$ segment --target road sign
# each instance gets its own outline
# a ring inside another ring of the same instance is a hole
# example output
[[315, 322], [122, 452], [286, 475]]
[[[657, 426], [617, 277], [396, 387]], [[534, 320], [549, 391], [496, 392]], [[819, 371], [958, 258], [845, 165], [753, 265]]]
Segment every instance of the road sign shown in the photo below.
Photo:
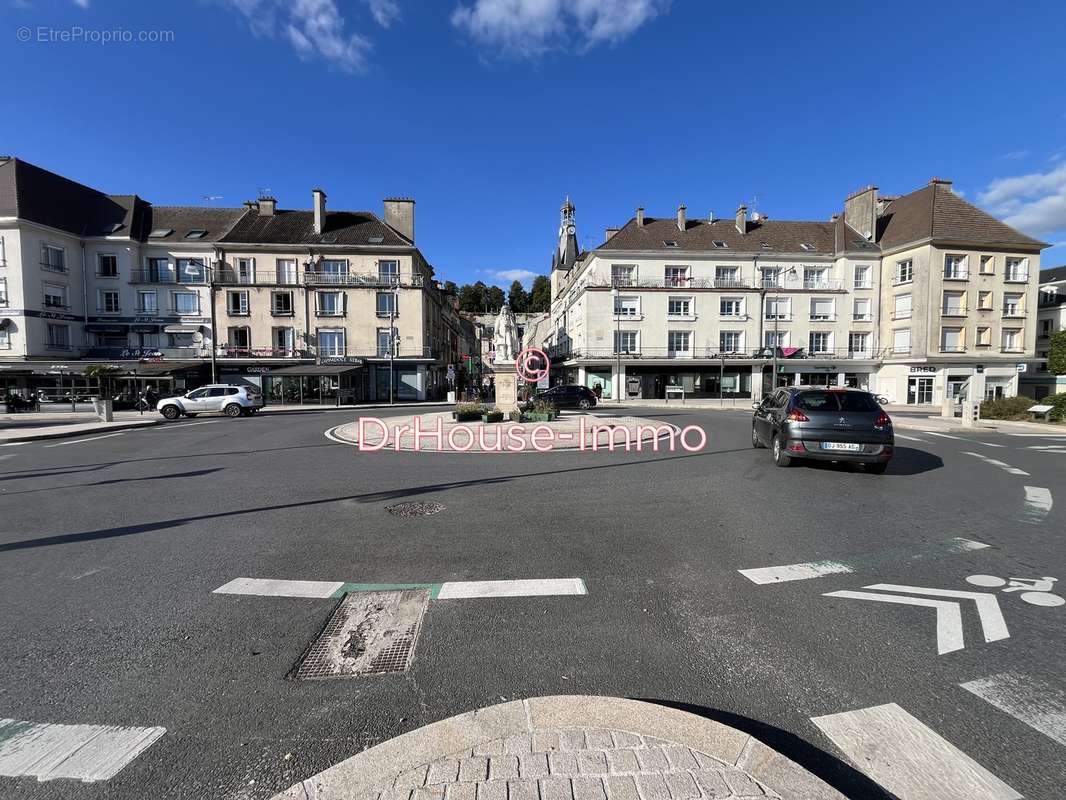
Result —
[[[937, 616], [937, 633], [938, 655], [964, 649], [964, 641], [960, 600], [971, 600], [975, 602], [986, 642], [1002, 640], [1010, 636], [995, 594], [889, 584], [875, 584], [862, 588], [887, 592], [901, 592], [924, 597], [910, 597], [903, 594], [877, 594], [873, 592], [841, 591], [827, 593], [823, 596], [867, 600], [877, 602], [935, 608]], [[955, 598], [947, 600], [933, 600], [928, 597]]]

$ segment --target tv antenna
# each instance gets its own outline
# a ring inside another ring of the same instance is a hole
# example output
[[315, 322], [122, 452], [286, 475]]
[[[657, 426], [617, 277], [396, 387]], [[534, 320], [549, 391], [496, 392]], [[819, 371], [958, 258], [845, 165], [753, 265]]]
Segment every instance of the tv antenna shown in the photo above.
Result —
[[272, 196], [270, 187], [258, 187], [258, 195], [259, 199], [264, 199]]

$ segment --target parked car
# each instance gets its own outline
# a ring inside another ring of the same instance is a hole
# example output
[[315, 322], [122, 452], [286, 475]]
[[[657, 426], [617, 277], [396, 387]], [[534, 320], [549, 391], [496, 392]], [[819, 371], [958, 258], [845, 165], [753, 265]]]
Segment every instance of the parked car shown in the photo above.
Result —
[[894, 435], [891, 420], [878, 403], [878, 398], [866, 391], [840, 388], [786, 387], [767, 395], [761, 403], [753, 403], [752, 444], [755, 448], [767, 446], [771, 449], [775, 463], [782, 467], [788, 466], [796, 459], [828, 460], [863, 464], [867, 472], [882, 474], [893, 455]]
[[557, 408], [579, 408], [585, 410], [595, 407], [598, 401], [595, 393], [587, 387], [575, 384], [557, 386], [535, 393], [532, 397], [530, 402], [539, 400], [551, 403]]
[[156, 405], [157, 410], [167, 419], [173, 420], [181, 416], [194, 417], [202, 413], [220, 412], [231, 417], [255, 415], [263, 405], [263, 395], [253, 386], [237, 386], [216, 384], [201, 387], [180, 396], [161, 399]]

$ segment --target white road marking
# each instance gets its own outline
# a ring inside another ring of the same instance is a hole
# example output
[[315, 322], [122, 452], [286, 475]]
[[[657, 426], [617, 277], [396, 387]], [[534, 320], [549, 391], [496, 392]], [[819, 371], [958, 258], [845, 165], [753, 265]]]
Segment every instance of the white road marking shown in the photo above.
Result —
[[[826, 560], [760, 568], [741, 569], [737, 571], [753, 582], [758, 585], [816, 578], [832, 574], [851, 573], [865, 562], [881, 558], [884, 554], [874, 553], [864, 556], [858, 556], [844, 560]], [[946, 542], [945, 553], [959, 553], [988, 548], [988, 544], [955, 536]]]
[[119, 432], [100, 436], [65, 441], [47, 445], [44, 445], [45, 448], [50, 448], [69, 445], [76, 444], [121, 436], [125, 434], [125, 432]]
[[1062, 745], [1066, 747], [1066, 694], [1027, 676], [1016, 673], [1003, 673], [959, 684], [961, 687]]
[[815, 578], [830, 574], [849, 573], [853, 572], [852, 567], [844, 563], [833, 561], [819, 561], [802, 563], [780, 566], [737, 570], [755, 584], [763, 584]]
[[162, 736], [167, 729], [160, 727], [143, 728], [94, 725], [39, 724], [3, 718], [0, 722], [0, 775], [13, 777], [34, 776], [40, 781], [62, 778], [78, 779], [86, 783], [110, 779]]
[[986, 643], [1008, 638], [1010, 635], [995, 595], [982, 592], [961, 591], [891, 584], [875, 584], [862, 588], [893, 592], [904, 592], [912, 594], [973, 600], [976, 604]]
[[583, 580], [579, 578], [541, 579], [517, 580], [445, 582], [437, 596], [437, 600], [476, 598], [534, 596], [565, 595], [586, 595], [587, 591]]
[[1022, 476], [1029, 476], [1029, 473], [998, 460], [990, 458], [981, 454], [969, 451], [963, 451], [964, 454], [970, 455], [982, 460], [984, 462], [1002, 469], [1010, 474]]
[[934, 608], [936, 612], [938, 654], [941, 655], [965, 648], [962, 625], [961, 606], [954, 602], [885, 594], [884, 595], [867, 592], [845, 590], [825, 594], [824, 596], [866, 600], [885, 603], [909, 605]]
[[895, 703], [813, 718], [812, 722], [862, 771], [902, 800], [1021, 800], [1021, 795], [982, 766]]
[[920, 442], [924, 442], [925, 440], [915, 437], [904, 435], [897, 432], [895, 434], [895, 438], [901, 439], [909, 441]]
[[1035, 438], [1060, 439], [1066, 439], [1066, 433], [1062, 434], [1032, 433], [1010, 433], [1006, 435], [1018, 437]]
[[928, 431], [923, 431], [927, 435], [950, 439], [964, 441], [969, 441], [961, 437], [955, 436], [936, 432]]
[[1024, 486], [1026, 495], [1024, 521], [1036, 524], [1041, 523], [1051, 510], [1053, 503], [1053, 499], [1049, 489], [1041, 487]]
[[1045, 445], [1029, 446], [1025, 449], [1031, 450], [1059, 452], [1066, 452], [1066, 444], [1061, 445]]
[[214, 590], [213, 593], [304, 598], [328, 598], [344, 586], [343, 581], [315, 581], [279, 580], [248, 578], [237, 578]]
[[2, 454], [4, 455], [0, 455], [0, 460], [4, 460], [9, 459], [15, 457], [16, 454]]
[[12, 442], [0, 444], [0, 447], [14, 447], [21, 446], [31, 443], [28, 441], [22, 441], [18, 442]]
[[160, 433], [177, 429], [181, 429], [187, 427], [191, 427], [199, 425], [214, 424], [222, 420], [210, 420], [208, 421], [189, 423], [174, 424], [150, 428], [151, 432]]

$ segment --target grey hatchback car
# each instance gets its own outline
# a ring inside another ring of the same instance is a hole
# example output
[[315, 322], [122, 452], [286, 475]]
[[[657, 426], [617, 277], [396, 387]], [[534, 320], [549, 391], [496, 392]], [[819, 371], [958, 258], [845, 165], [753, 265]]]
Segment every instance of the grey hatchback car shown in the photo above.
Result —
[[772, 450], [774, 462], [779, 466], [788, 466], [796, 459], [809, 459], [859, 463], [864, 465], [866, 472], [882, 474], [893, 455], [894, 437], [891, 419], [883, 410], [873, 394], [861, 390], [840, 388], [795, 386], [779, 389], [766, 396], [761, 403], [753, 403], [752, 445], [756, 448], [767, 446]]

